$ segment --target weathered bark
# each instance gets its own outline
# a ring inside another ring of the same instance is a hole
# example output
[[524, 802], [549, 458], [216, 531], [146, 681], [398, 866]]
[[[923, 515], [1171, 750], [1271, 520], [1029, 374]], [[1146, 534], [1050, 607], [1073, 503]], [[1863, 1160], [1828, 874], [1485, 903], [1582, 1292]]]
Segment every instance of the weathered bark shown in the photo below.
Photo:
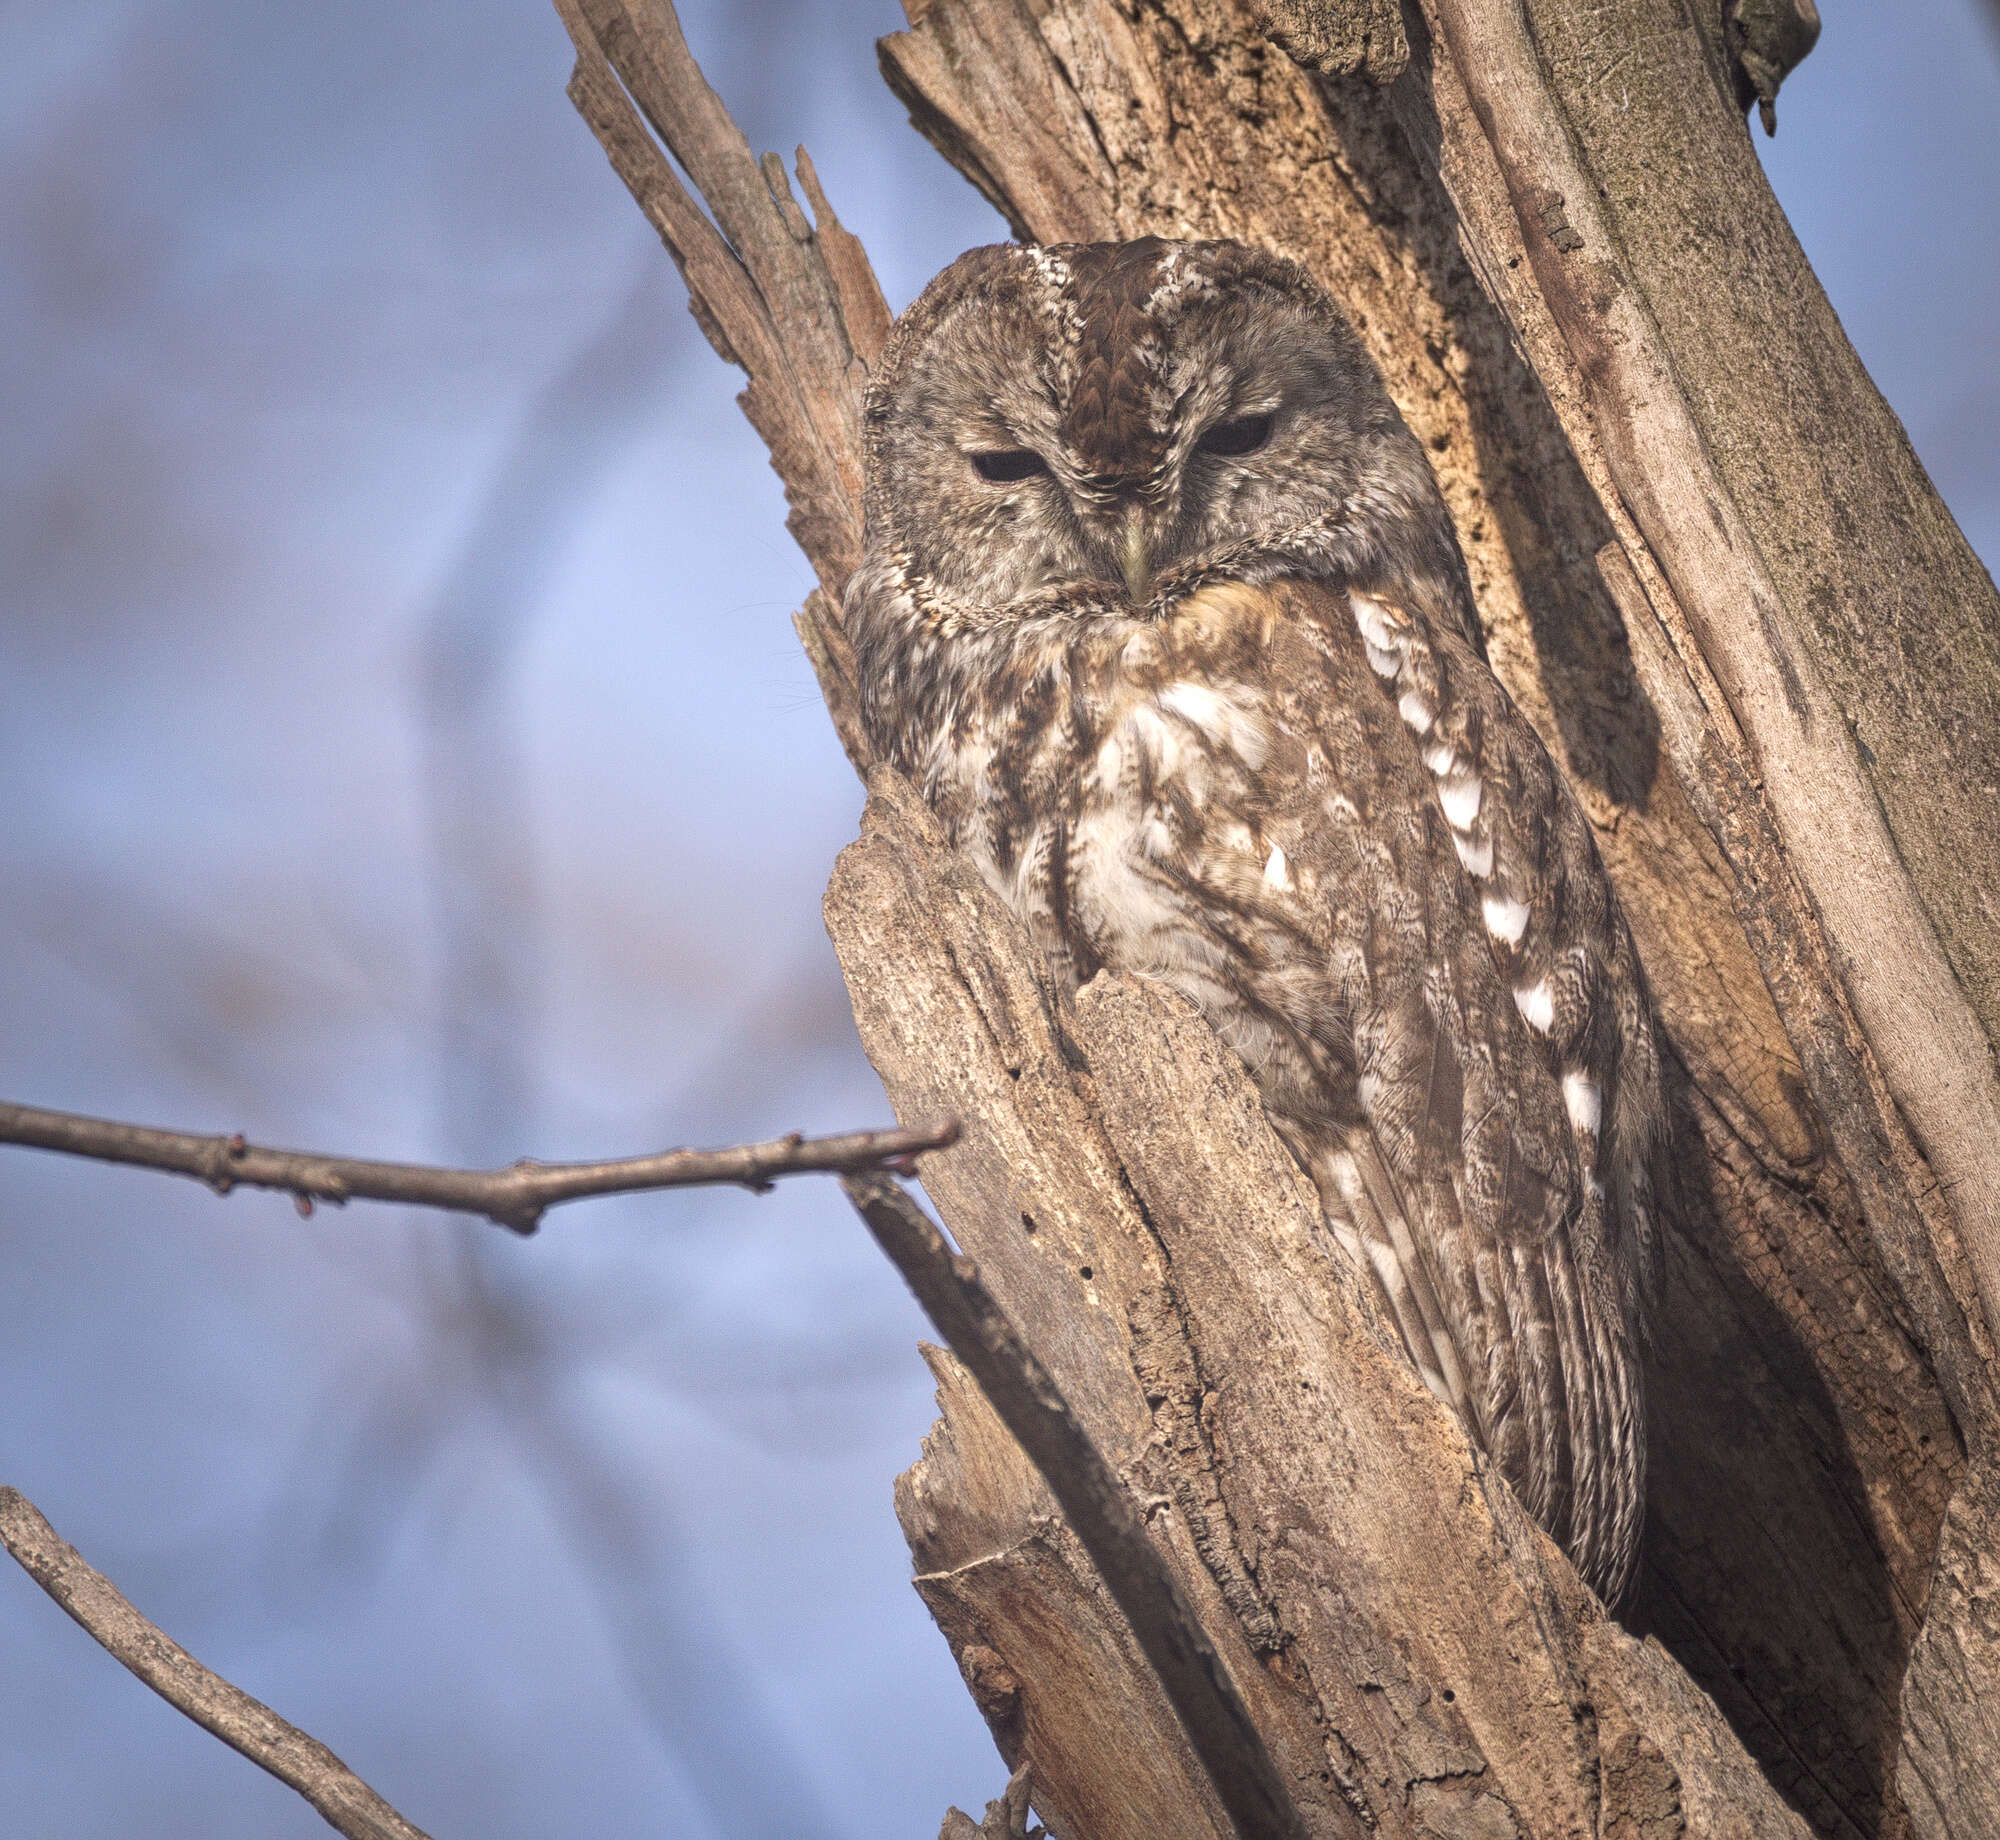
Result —
[[[2000, 1295], [1990, 1031], [2000, 1013], [2000, 835], [1985, 817], [2000, 761], [2000, 608], [1825, 306], [1748, 149], [1721, 8], [1697, 28], [1673, 0], [1427, 0], [1388, 38], [1373, 0], [1271, 6], [1291, 47], [1387, 86], [1302, 71], [1243, 0], [931, 0], [882, 55], [918, 126], [1031, 238], [1234, 234], [1295, 254], [1342, 300], [1435, 461], [1467, 549], [1496, 666], [1572, 780], [1630, 915], [1675, 1050], [1689, 1192], [1652, 1379], [1654, 1486], [1636, 1640], [1602, 1617], [1384, 1340], [1234, 1067], [1191, 1014], [1142, 987], [1110, 980], [1053, 1009], [1005, 917], [887, 778], [828, 898], [864, 1038], [903, 1117], [960, 1114], [965, 1143], [924, 1165], [931, 1194], [1104, 1452], [1136, 1488], [1316, 1832], [1653, 1834], [1799, 1831], [1839, 1834], [1989, 1832], [2000, 1761], [1990, 1560], [1995, 1411], [1986, 1305]], [[855, 553], [853, 392], [885, 324], [864, 260], [809, 184], [817, 231], [688, 77], [662, 0], [558, 0], [581, 52], [573, 93], [681, 262], [717, 350], [737, 359], [823, 585], [800, 622], [845, 743], [865, 771], [835, 596]], [[897, 1496], [925, 1593], [1009, 1762], [1033, 1761], [1036, 1805], [1059, 1836], [1227, 1832], [1167, 1705], [1038, 1478], [949, 1359], [937, 1360], [944, 1420]], [[715, 210], [719, 237], [645, 136], [600, 46]]]

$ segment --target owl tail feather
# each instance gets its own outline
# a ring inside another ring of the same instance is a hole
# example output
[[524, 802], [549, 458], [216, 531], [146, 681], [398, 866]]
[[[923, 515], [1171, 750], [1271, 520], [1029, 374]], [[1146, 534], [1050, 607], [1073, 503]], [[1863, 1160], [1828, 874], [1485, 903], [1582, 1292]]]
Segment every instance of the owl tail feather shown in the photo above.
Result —
[[1448, 1319], [1417, 1246], [1394, 1180], [1368, 1132], [1355, 1132], [1344, 1148], [1330, 1154], [1316, 1173], [1329, 1220], [1340, 1243], [1371, 1280], [1428, 1388], [1484, 1443], [1484, 1420], [1467, 1381]]
[[[1458, 1416], [1538, 1523], [1567, 1550], [1590, 1586], [1614, 1604], [1630, 1583], [1643, 1501], [1636, 1368], [1621, 1335], [1606, 1359], [1594, 1358], [1592, 1310], [1562, 1241], [1531, 1243], [1486, 1239], [1465, 1229], [1449, 1192], [1430, 1196], [1432, 1211], [1414, 1232], [1406, 1196], [1366, 1128], [1352, 1131], [1340, 1149], [1316, 1158], [1313, 1172], [1333, 1235], [1365, 1274], [1429, 1389]], [[1469, 1369], [1468, 1358], [1483, 1349], [1485, 1365]]]

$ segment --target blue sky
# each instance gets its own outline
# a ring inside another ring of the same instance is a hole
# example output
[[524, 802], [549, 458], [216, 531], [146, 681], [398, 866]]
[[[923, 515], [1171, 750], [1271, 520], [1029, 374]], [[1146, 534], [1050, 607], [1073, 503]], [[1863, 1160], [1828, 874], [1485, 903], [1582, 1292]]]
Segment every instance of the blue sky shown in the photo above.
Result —
[[[819, 923], [819, 891], [860, 805], [788, 623], [811, 578], [783, 530], [780, 492], [661, 254], [563, 97], [567, 44], [543, 5], [371, 0], [312, 10], [236, 0], [88, 0], [0, 7], [0, 596], [0, 1093], [35, 1102], [304, 1144], [410, 1156], [593, 1155], [883, 1119]], [[916, 1312], [828, 1186], [623, 1201], [560, 1213], [536, 1242], [390, 1209], [295, 1217], [285, 1201], [0, 1152], [0, 1473], [193, 1650], [326, 1740], [437, 1834], [931, 1834], [948, 1799], [973, 1808], [999, 1789], [999, 1763], [908, 1580], [888, 1491], [933, 1416]], [[1976, 546], [2000, 555], [2000, 42], [1976, 0], [1826, 1], [1823, 43], [1786, 89], [1766, 163], [1845, 324]], [[317, 1835], [317, 1816], [130, 1682], [27, 1584], [0, 1572], [0, 1803], [23, 1835]], [[690, 40], [757, 146], [806, 145], [898, 307], [959, 248], [1003, 233], [993, 213], [915, 137], [875, 72], [872, 39], [901, 23], [894, 5], [709, 3], [684, 9]]]

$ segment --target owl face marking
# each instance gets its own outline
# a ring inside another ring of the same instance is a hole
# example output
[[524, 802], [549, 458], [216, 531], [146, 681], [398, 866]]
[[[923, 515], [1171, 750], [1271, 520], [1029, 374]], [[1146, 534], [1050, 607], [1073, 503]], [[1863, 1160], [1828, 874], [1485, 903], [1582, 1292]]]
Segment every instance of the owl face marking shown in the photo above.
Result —
[[1150, 239], [1129, 245], [977, 252], [959, 264], [965, 284], [938, 310], [931, 337], [903, 356], [894, 419], [871, 422], [869, 436], [878, 471], [900, 479], [902, 504], [871, 503], [870, 518], [891, 528], [910, 575], [977, 617], [1077, 583], [1143, 607], [1158, 585], [1256, 529], [1307, 528], [1343, 517], [1381, 442], [1402, 435], [1393, 411], [1345, 322], [1281, 260], [1224, 245], [1228, 259], [1190, 262], [1178, 247]]
[[1400, 675], [1403, 665], [1403, 645], [1387, 609], [1380, 603], [1365, 596], [1350, 596], [1357, 628], [1362, 635], [1365, 651], [1371, 666], [1378, 674], [1393, 683]]

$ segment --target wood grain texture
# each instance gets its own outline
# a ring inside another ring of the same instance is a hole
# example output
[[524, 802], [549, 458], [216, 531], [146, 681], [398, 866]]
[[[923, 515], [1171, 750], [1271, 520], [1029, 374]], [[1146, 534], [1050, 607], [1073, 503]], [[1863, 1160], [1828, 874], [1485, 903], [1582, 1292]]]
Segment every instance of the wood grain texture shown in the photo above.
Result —
[[2000, 1752], [2000, 1715], [1991, 1686], [2000, 1673], [2000, 1561], [1994, 1550], [1994, 1527], [2000, 1524], [2000, 1493], [1989, 1470], [1981, 1470], [1954, 1497], [1941, 1539], [1928, 1616], [1904, 1684], [1900, 1785], [1913, 1832], [1930, 1840], [1966, 1840], [2000, 1831], [2000, 1777], [1986, 1763]]
[[980, 1275], [975, 1261], [952, 1248], [926, 1213], [892, 1176], [873, 1171], [842, 1182], [848, 1197], [935, 1327], [944, 1335], [1015, 1442], [1034, 1464], [1152, 1672], [1234, 1832], [1277, 1840], [1305, 1840], [1302, 1822], [1235, 1681], [1172, 1570], [1145, 1530], [1141, 1508]]
[[[1704, 80], [1700, 39], [1673, 0], [1536, 0], [1529, 14], [1541, 62], [1574, 144], [1585, 150], [1607, 223], [1719, 480], [1778, 590], [1785, 637], [1823, 677], [1966, 995], [1992, 1037], [2000, 1034], [2000, 830], [1988, 817], [2000, 795], [2000, 595], [1928, 481], [1898, 422], [1855, 354], [1767, 183], [1730, 99]], [[1615, 85], [1591, 79], [1616, 49], [1632, 48]]]
[[[1150, 1670], [1041, 1482], [968, 1375], [945, 1350], [925, 1351], [937, 1379], [940, 1420], [926, 1439], [924, 1461], [898, 1482], [897, 1510], [917, 1564], [916, 1588], [957, 1656], [966, 1684], [1010, 1766], [1032, 1759], [1041, 1815], [1105, 1840], [1140, 1840], [1163, 1833], [1186, 1834], [1190, 1840], [1229, 1840], [1233, 1832]], [[1004, 1655], [1034, 1658], [1025, 1680], [1007, 1667]], [[1113, 1771], [1104, 1762], [1122, 1753], [1127, 1760]]]
[[1375, 83], [1392, 83], [1408, 64], [1409, 45], [1401, 14], [1400, 0], [1266, 0], [1269, 33], [1299, 64], [1329, 76], [1362, 76]]

